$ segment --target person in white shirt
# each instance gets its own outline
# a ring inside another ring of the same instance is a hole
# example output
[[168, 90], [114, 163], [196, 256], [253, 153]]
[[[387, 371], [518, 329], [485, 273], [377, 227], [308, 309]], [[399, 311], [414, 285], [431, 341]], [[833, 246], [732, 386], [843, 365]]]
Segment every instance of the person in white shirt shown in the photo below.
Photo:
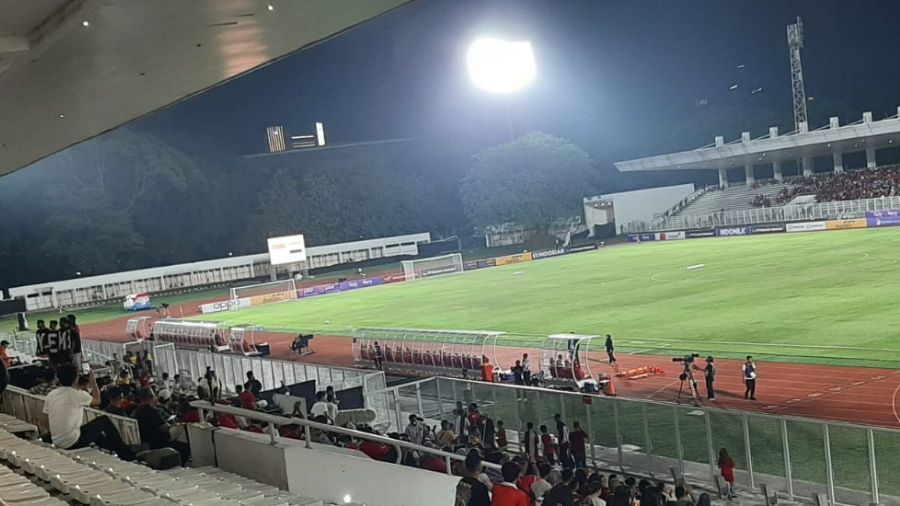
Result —
[[420, 445], [424, 444], [425, 434], [424, 426], [420, 422], [420, 420], [417, 415], [411, 414], [409, 417], [409, 423], [405, 430], [405, 435], [409, 438], [409, 442]]
[[320, 416], [323, 416], [329, 419], [329, 422], [333, 423], [333, 418], [329, 418], [329, 404], [326, 400], [326, 393], [323, 391], [319, 391], [316, 395], [317, 399], [310, 409], [311, 418], [315, 419]]
[[83, 425], [84, 407], [98, 407], [100, 403], [100, 393], [93, 372], [84, 381], [79, 383], [78, 370], [73, 364], [61, 364], [57, 370], [57, 376], [60, 386], [47, 394], [43, 411], [47, 415], [52, 442], [63, 449], [74, 449], [86, 447], [93, 444], [115, 453], [124, 460], [134, 460], [134, 454], [124, 443], [119, 432], [107, 416], [101, 416]]
[[162, 378], [160, 382], [160, 389], [165, 390], [172, 392], [175, 388], [175, 381], [171, 380], [167, 372], [162, 372]]

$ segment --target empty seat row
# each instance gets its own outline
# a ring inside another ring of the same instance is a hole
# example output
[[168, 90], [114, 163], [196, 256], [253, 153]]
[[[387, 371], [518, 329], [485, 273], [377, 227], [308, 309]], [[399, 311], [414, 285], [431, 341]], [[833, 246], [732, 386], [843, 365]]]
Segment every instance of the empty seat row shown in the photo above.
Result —
[[[200, 506], [322, 506], [322, 501], [295, 495], [213, 467], [195, 469], [179, 468], [163, 472], [154, 470], [141, 464], [125, 462], [113, 455], [96, 449], [61, 450], [52, 446], [19, 438], [7, 431], [0, 429], [0, 460], [49, 486], [72, 501], [94, 506], [170, 506], [177, 504]], [[17, 480], [0, 474], [0, 490], [6, 491], [2, 484], [11, 483], [10, 494], [21, 499], [40, 501], [50, 497], [29, 490]], [[52, 506], [56, 503], [47, 502], [47, 506]]]

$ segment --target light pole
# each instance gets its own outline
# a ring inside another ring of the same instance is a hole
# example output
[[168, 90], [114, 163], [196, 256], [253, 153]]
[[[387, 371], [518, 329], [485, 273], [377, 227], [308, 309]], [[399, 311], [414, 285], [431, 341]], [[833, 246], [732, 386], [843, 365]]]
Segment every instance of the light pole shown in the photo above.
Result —
[[[492, 38], [479, 38], [472, 42], [467, 53], [467, 65], [471, 80], [478, 87], [492, 93], [509, 95], [527, 87], [535, 79], [536, 69], [532, 46], [529, 41], [514, 41]], [[507, 124], [510, 141], [513, 141], [514, 135], [508, 99], [506, 105]]]

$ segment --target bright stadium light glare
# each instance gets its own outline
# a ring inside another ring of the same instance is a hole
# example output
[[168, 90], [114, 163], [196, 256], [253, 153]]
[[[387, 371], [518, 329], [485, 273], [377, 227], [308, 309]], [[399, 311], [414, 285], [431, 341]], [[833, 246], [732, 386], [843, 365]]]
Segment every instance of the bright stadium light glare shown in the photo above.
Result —
[[536, 74], [536, 70], [532, 46], [529, 41], [512, 41], [489, 38], [482, 38], [474, 41], [469, 47], [467, 55], [467, 63], [470, 76], [474, 84], [481, 88], [494, 93], [513, 93], [523, 88], [533, 81]]

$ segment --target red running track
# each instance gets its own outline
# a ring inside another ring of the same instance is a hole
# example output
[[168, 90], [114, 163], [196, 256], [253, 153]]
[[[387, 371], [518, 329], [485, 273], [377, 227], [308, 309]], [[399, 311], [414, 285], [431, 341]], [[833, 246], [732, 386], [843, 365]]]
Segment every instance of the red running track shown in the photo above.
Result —
[[[900, 428], [900, 416], [897, 404], [900, 400], [900, 370], [769, 362], [757, 362], [758, 372], [756, 401], [745, 400], [741, 374], [741, 361], [717, 359], [717, 400], [709, 402], [704, 399], [703, 404], [719, 408], [832, 420], [894, 428]], [[619, 396], [675, 402], [679, 391], [681, 365], [664, 356], [619, 354], [617, 358], [620, 370], [644, 366], [662, 367], [666, 374], [633, 380], [613, 378]], [[269, 341], [274, 358], [297, 360], [326, 365], [354, 367], [349, 338], [318, 336], [311, 344], [314, 354], [299, 358], [289, 350], [293, 336], [281, 333], [257, 334], [258, 342]], [[126, 342], [125, 319], [82, 326], [85, 338]], [[541, 351], [536, 349], [503, 348], [499, 361], [507, 368], [526, 351], [536, 364]], [[592, 359], [589, 364], [593, 375], [615, 372], [608, 364]], [[706, 396], [701, 372], [695, 372], [700, 394]]]

